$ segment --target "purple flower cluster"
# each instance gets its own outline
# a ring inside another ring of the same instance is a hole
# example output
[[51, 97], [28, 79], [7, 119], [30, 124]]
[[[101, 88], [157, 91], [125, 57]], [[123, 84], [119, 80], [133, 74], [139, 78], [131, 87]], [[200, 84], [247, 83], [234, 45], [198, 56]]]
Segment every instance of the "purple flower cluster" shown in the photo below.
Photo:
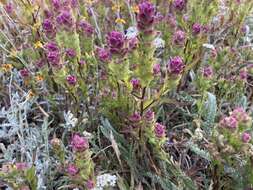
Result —
[[90, 37], [94, 34], [95, 30], [93, 26], [91, 24], [84, 20], [80, 20], [82, 21], [79, 21], [78, 26], [79, 30], [83, 32], [83, 34], [84, 34], [89, 37]]
[[72, 75], [68, 75], [66, 78], [67, 81], [69, 85], [73, 86], [76, 85], [77, 81], [77, 80], [76, 76]]
[[56, 21], [58, 25], [62, 26], [66, 29], [68, 30], [72, 28], [74, 23], [74, 20], [69, 10], [62, 10], [58, 16], [56, 17]]
[[45, 19], [42, 24], [43, 31], [44, 31], [48, 38], [49, 37], [54, 37], [56, 33], [56, 31], [53, 21], [50, 19]]
[[138, 40], [137, 37], [132, 37], [134, 38], [130, 38], [128, 43], [129, 51], [131, 51], [137, 48], [138, 44]]
[[202, 72], [202, 76], [206, 78], [211, 78], [213, 75], [213, 70], [211, 66], [207, 66], [203, 68]]
[[96, 54], [98, 58], [100, 61], [105, 63], [110, 61], [111, 56], [109, 51], [107, 49], [101, 48], [97, 48], [96, 50]]
[[137, 123], [141, 121], [141, 115], [137, 112], [136, 112], [132, 114], [129, 118], [130, 121], [134, 123]]
[[185, 66], [181, 57], [177, 56], [172, 58], [171, 59], [168, 64], [167, 66], [168, 70], [169, 73], [174, 75], [178, 75], [181, 74]]
[[146, 121], [151, 122], [154, 120], [154, 112], [150, 109], [145, 113], [145, 117]]
[[69, 164], [67, 168], [67, 171], [69, 175], [74, 176], [79, 172], [78, 168], [73, 164]]
[[177, 10], [182, 11], [186, 6], [186, 0], [174, 0], [173, 3], [173, 7]]
[[89, 179], [86, 183], [86, 188], [89, 190], [90, 190], [94, 189], [95, 185], [94, 181]]
[[156, 76], [160, 74], [161, 70], [160, 64], [158, 63], [157, 63], [153, 65], [153, 74]]
[[30, 74], [29, 73], [28, 69], [24, 68], [25, 69], [21, 69], [19, 72], [21, 76], [21, 77], [25, 78], [29, 77]]
[[13, 10], [13, 4], [9, 2], [10, 3], [7, 3], [4, 7], [5, 11], [9, 14], [12, 14]]
[[75, 134], [72, 139], [71, 142], [72, 147], [74, 151], [81, 152], [82, 152], [88, 149], [89, 148], [89, 144], [87, 139], [76, 134]]
[[176, 17], [172, 14], [170, 13], [168, 14], [166, 19], [168, 24], [171, 28], [175, 28], [177, 26], [177, 22]]
[[244, 81], [247, 81], [248, 75], [248, 73], [246, 69], [241, 69], [239, 73], [240, 79]]
[[192, 31], [194, 35], [198, 35], [201, 31], [202, 27], [202, 25], [198, 23], [194, 23], [192, 27]]
[[185, 36], [185, 32], [181, 30], [177, 30], [174, 34], [173, 36], [173, 40], [174, 44], [179, 45], [183, 45], [185, 42], [186, 37]]
[[245, 111], [242, 107], [237, 107], [239, 108], [234, 109], [232, 113], [231, 112], [231, 116], [233, 116], [238, 122], [242, 122], [246, 123], [246, 122], [250, 121], [251, 118], [250, 117]]
[[139, 79], [133, 78], [134, 79], [130, 79], [132, 80], [130, 81], [132, 85], [133, 90], [137, 90], [141, 88], [141, 83]]
[[165, 131], [166, 127], [163, 125], [159, 123], [156, 123], [155, 125], [154, 132], [157, 138], [162, 138], [166, 136], [166, 132]]
[[109, 48], [110, 53], [114, 55], [122, 55], [124, 52], [125, 37], [123, 33], [117, 31], [113, 31], [109, 33], [106, 38], [107, 40], [107, 44]]
[[155, 6], [151, 3], [148, 1], [143, 1], [143, 2], [139, 4], [139, 12], [137, 16], [138, 29], [142, 31], [146, 31], [152, 28], [155, 22], [155, 15], [156, 17], [155, 10]]
[[45, 47], [47, 55], [47, 59], [52, 66], [55, 67], [59, 67], [60, 65], [60, 50], [56, 43], [54, 42], [50, 42], [46, 44]]
[[251, 139], [251, 135], [249, 133], [245, 132], [242, 134], [242, 140], [245, 144], [246, 143], [250, 142]]
[[71, 48], [67, 48], [65, 52], [67, 56], [67, 57], [72, 58], [76, 57], [76, 51], [75, 50]]
[[234, 129], [238, 127], [238, 122], [235, 117], [231, 116], [223, 118], [220, 122], [220, 126], [226, 128], [230, 129]]
[[35, 60], [35, 65], [37, 68], [41, 68], [46, 64], [45, 61], [46, 60], [40, 59], [36, 61]]

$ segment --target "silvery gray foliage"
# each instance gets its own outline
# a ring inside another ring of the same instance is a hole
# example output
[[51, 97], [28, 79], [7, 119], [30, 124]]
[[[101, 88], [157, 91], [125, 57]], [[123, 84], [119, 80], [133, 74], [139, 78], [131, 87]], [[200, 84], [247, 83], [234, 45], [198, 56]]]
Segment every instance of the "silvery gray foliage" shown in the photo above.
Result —
[[[3, 153], [3, 158], [0, 159], [0, 163], [11, 162], [11, 163], [20, 162], [26, 162], [31, 165], [34, 164], [38, 178], [38, 190], [42, 190], [46, 189], [46, 182], [49, 169], [49, 166], [52, 165], [51, 160], [49, 156], [49, 146], [48, 137], [50, 132], [48, 118], [44, 118], [43, 122], [38, 120], [38, 124], [33, 123], [28, 121], [28, 114], [34, 110], [33, 104], [37, 102], [36, 98], [29, 97], [29, 92], [23, 92], [23, 95], [10, 89], [10, 93], [9, 97], [10, 101], [10, 105], [8, 108], [4, 107], [0, 108], [0, 117], [1, 121], [0, 126], [0, 140], [1, 144], [0, 148]], [[17, 159], [17, 155], [21, 155]]]
[[35, 99], [30, 99], [26, 97], [28, 97], [28, 93], [26, 93], [22, 96], [16, 92], [17, 93], [13, 93], [10, 97], [10, 106], [7, 110], [5, 107], [1, 108], [0, 109], [0, 118], [4, 120], [0, 124], [0, 139], [5, 138], [3, 139], [9, 138], [14, 135], [17, 135], [18, 131], [22, 132], [22, 130], [23, 126], [28, 125], [27, 122], [27, 114], [31, 109], [32, 104], [34, 103]]
[[78, 119], [74, 117], [74, 116], [69, 110], [68, 112], [64, 112], [64, 121], [65, 119], [64, 127], [70, 129], [75, 127], [78, 121]]

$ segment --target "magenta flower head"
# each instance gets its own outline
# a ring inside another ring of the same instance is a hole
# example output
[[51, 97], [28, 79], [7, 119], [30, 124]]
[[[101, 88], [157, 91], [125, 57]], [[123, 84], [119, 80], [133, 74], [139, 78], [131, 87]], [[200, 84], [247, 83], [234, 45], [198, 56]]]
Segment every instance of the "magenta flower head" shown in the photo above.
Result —
[[76, 51], [74, 49], [70, 48], [66, 49], [66, 52], [65, 52], [68, 57], [70, 58], [74, 58], [76, 55]]
[[177, 22], [176, 18], [173, 14], [169, 13], [167, 16], [167, 22], [171, 28], [175, 28], [177, 26]]
[[129, 41], [128, 45], [129, 47], [130, 52], [131, 51], [137, 48], [138, 44], [138, 40], [137, 37], [132, 37], [134, 38], [130, 38]]
[[197, 23], [194, 23], [192, 27], [192, 30], [193, 34], [197, 35], [198, 34], [200, 33], [202, 28], [201, 24]]
[[71, 29], [73, 25], [74, 22], [73, 21], [72, 15], [71, 15], [70, 11], [66, 10], [63, 10], [56, 18], [57, 23], [61, 26], [63, 26], [67, 29]]
[[74, 176], [77, 174], [78, 174], [79, 171], [77, 167], [73, 164], [69, 164], [67, 168], [67, 171], [69, 175]]
[[111, 56], [109, 51], [107, 49], [101, 48], [97, 48], [96, 50], [96, 54], [98, 58], [100, 61], [105, 63], [110, 61]]
[[155, 7], [151, 2], [147, 1], [143, 1], [143, 2], [139, 4], [139, 12], [137, 16], [138, 29], [142, 31], [145, 31], [153, 27], [153, 26], [155, 22], [155, 18], [156, 14], [155, 11]]
[[186, 37], [185, 36], [185, 32], [181, 31], [183, 30], [179, 30], [175, 32], [173, 36], [173, 42], [177, 45], [183, 45], [185, 42]]
[[220, 122], [220, 126], [226, 128], [233, 129], [237, 128], [238, 124], [238, 122], [235, 117], [231, 116], [223, 118]]
[[109, 47], [110, 53], [113, 54], [122, 54], [124, 49], [125, 39], [124, 34], [120, 33], [122, 32], [113, 31], [109, 33], [106, 38], [107, 40], [107, 44]]
[[155, 16], [155, 22], [158, 23], [162, 21], [163, 21], [164, 17], [165, 18], [163, 14], [161, 12], [157, 12]]
[[78, 0], [71, 0], [70, 4], [71, 2], [71, 7], [75, 8], [78, 7]]
[[150, 109], [145, 113], [145, 117], [146, 121], [150, 122], [154, 120], [154, 112]]
[[41, 67], [45, 66], [46, 63], [45, 60], [41, 59], [37, 60], [36, 59], [35, 63], [34, 63], [37, 68], [43, 68]]
[[161, 70], [160, 65], [161, 64], [157, 63], [153, 65], [153, 74], [157, 76], [158, 75], [159, 75]]
[[55, 52], [59, 52], [59, 48], [57, 44], [54, 42], [49, 42], [43, 47], [49, 52], [53, 52], [51, 51]]
[[132, 114], [129, 118], [130, 121], [134, 123], [137, 123], [141, 121], [141, 115], [137, 112], [136, 112]]
[[250, 142], [251, 139], [251, 135], [249, 133], [245, 132], [242, 134], [242, 140], [245, 144], [246, 143]]
[[48, 52], [47, 55], [47, 59], [52, 66], [57, 67], [60, 65], [60, 53], [56, 51], [50, 51], [52, 52]]
[[28, 169], [28, 164], [24, 162], [20, 162], [15, 164], [17, 170], [22, 171]]
[[86, 63], [86, 61], [82, 59], [78, 62], [80, 66], [84, 66]]
[[76, 152], [81, 152], [87, 150], [89, 148], [89, 144], [87, 139], [78, 135], [79, 134], [75, 134], [72, 139], [71, 143], [73, 150], [78, 151]]
[[171, 59], [167, 67], [168, 69], [168, 71], [170, 74], [177, 75], [181, 74], [185, 66], [181, 57], [177, 56], [172, 58]]
[[94, 189], [95, 185], [94, 181], [89, 179], [86, 183], [86, 188], [89, 190], [90, 190]]
[[141, 83], [139, 79], [133, 78], [134, 79], [130, 79], [132, 80], [130, 81], [132, 85], [132, 88], [135, 90], [137, 90], [141, 88]]
[[42, 27], [45, 33], [48, 37], [52, 37], [55, 36], [55, 32], [56, 34], [55, 29], [53, 23], [50, 19], [45, 19], [42, 24]]
[[94, 27], [86, 21], [85, 20], [81, 20], [80, 22], [79, 20], [78, 26], [79, 30], [89, 37], [93, 35], [95, 31]]
[[232, 116], [237, 119], [238, 122], [246, 122], [250, 121], [251, 118], [250, 117], [242, 107], [236, 107], [238, 108], [234, 109], [231, 115]]
[[24, 78], [29, 77], [30, 74], [29, 73], [28, 69], [24, 68], [25, 69], [21, 69], [19, 72], [22, 78], [23, 77]]
[[61, 7], [61, 0], [51, 0], [51, 3], [54, 9], [54, 10], [59, 11]]
[[211, 66], [207, 66], [203, 68], [202, 72], [202, 76], [206, 78], [211, 78], [213, 75], [213, 70]]
[[13, 10], [13, 6], [12, 3], [8, 2], [10, 3], [7, 3], [4, 7], [5, 11], [9, 14], [12, 14]]
[[159, 123], [156, 123], [155, 126], [154, 131], [157, 138], [162, 138], [166, 136], [165, 128], [167, 128], [165, 126]]
[[73, 86], [76, 85], [77, 81], [77, 80], [76, 76], [72, 75], [68, 75], [66, 78], [66, 79], [68, 83], [68, 84]]
[[240, 78], [241, 80], [246, 81], [248, 77], [248, 73], [246, 69], [241, 69], [239, 73]]
[[46, 19], [54, 18], [53, 17], [54, 15], [52, 11], [48, 9], [45, 9], [43, 12]]
[[173, 7], [177, 10], [182, 11], [186, 6], [186, 0], [174, 0], [173, 3]]

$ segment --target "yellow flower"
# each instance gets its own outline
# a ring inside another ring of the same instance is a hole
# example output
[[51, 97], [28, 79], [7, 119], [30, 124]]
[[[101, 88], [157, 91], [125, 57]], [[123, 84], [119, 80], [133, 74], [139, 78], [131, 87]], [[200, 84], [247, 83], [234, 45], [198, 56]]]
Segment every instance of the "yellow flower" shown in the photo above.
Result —
[[10, 64], [4, 64], [3, 63], [2, 68], [4, 72], [8, 72], [12, 70], [11, 69], [14, 67]]
[[138, 5], [136, 5], [132, 7], [132, 11], [135, 13], [139, 13], [139, 9]]
[[39, 82], [43, 81], [44, 79], [45, 78], [41, 75], [37, 75], [35, 78], [36, 81]]
[[118, 4], [114, 4], [112, 7], [112, 11], [116, 12], [119, 11], [120, 11], [121, 6]]
[[114, 21], [118, 24], [126, 24], [126, 21], [125, 20], [121, 18], [118, 18]]
[[42, 48], [43, 46], [43, 44], [39, 41], [37, 41], [34, 45], [35, 49]]

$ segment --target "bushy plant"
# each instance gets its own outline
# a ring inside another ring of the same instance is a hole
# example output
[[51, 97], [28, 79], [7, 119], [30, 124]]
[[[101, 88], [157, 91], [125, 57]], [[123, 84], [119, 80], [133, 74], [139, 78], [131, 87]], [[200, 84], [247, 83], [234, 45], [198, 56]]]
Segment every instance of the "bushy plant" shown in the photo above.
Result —
[[1, 98], [0, 127], [1, 148], [3, 155], [0, 176], [4, 186], [14, 189], [119, 189], [123, 190], [134, 189], [169, 189], [238, 189], [253, 188], [252, 162], [252, 74], [253, 64], [251, 60], [252, 54], [251, 14], [253, 2], [249, 0], [233, 0], [229, 1], [215, 0], [143, 0], [137, 1], [119, 0], [7, 0], [1, 2], [1, 20], [0, 46], [1, 50], [0, 85]]

